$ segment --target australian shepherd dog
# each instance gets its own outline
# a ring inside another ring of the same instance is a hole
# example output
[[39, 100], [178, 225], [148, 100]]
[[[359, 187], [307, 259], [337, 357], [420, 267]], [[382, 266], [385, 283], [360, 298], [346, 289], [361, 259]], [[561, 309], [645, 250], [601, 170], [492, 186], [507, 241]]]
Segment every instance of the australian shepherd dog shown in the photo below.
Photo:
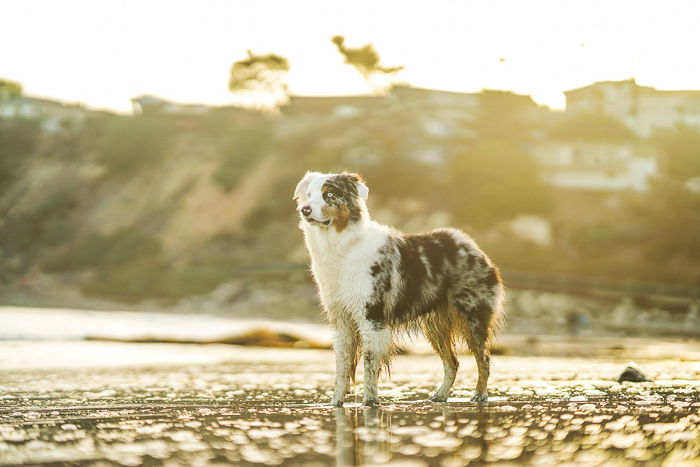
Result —
[[364, 383], [363, 406], [378, 405], [377, 383], [380, 370], [388, 367], [396, 334], [421, 329], [441, 359], [444, 367], [444, 378], [441, 385], [429, 400], [439, 402], [447, 401], [459, 365], [454, 346], [464, 340], [475, 357], [478, 369], [478, 380], [472, 402], [487, 401], [487, 384], [490, 368], [490, 344], [503, 319], [504, 288], [497, 268], [468, 235], [458, 229], [439, 229], [420, 234], [406, 234], [370, 220], [366, 204], [369, 190], [359, 175], [351, 173], [327, 174], [308, 172], [297, 185], [294, 196], [300, 217], [300, 224], [311, 259], [311, 270], [317, 286], [323, 310], [334, 331], [333, 342], [336, 359], [336, 380], [331, 405], [341, 407], [361, 356], [364, 364]]

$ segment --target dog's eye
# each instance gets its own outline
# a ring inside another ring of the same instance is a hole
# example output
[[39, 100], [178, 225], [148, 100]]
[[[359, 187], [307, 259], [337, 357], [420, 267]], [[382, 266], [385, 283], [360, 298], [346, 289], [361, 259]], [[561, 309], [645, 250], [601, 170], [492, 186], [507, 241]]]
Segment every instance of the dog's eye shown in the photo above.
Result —
[[333, 192], [329, 191], [324, 193], [324, 198], [327, 200], [333, 199], [335, 196], [335, 194]]
[[332, 198], [334, 197], [334, 193], [330, 192], [328, 192], [327, 195], [328, 198]]

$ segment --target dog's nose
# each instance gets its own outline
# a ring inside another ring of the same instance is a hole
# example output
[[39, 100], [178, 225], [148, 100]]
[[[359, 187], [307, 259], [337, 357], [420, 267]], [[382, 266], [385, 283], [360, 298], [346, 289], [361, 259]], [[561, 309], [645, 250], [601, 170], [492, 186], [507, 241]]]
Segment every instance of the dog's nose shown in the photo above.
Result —
[[307, 205], [302, 208], [301, 211], [304, 216], [307, 217], [311, 214], [312, 210], [312, 208], [311, 207]]

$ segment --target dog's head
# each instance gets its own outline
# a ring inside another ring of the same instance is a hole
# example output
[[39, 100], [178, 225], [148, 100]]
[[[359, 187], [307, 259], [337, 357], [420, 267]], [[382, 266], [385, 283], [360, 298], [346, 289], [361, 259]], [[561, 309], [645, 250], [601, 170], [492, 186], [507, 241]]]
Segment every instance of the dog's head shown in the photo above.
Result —
[[325, 174], [314, 172], [308, 172], [297, 185], [294, 195], [301, 222], [324, 229], [329, 229], [332, 225], [339, 234], [348, 226], [361, 220], [366, 212], [365, 200], [367, 199], [369, 190], [359, 175], [353, 173]]

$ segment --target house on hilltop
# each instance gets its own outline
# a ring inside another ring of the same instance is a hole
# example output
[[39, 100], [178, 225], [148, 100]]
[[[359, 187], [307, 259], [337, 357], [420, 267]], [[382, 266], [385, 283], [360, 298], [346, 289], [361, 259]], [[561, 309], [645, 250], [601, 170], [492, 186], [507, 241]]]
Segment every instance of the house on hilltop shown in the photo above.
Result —
[[366, 117], [389, 118], [401, 117], [418, 121], [421, 131], [428, 137], [438, 139], [447, 139], [457, 137], [477, 137], [472, 127], [482, 111], [492, 111], [494, 99], [507, 102], [506, 107], [517, 108], [519, 118], [529, 121], [540, 121], [549, 113], [548, 109], [537, 105], [530, 96], [521, 95], [510, 92], [485, 90], [477, 93], [466, 93], [419, 88], [405, 85], [396, 85], [387, 95], [325, 96], [291, 96], [289, 101], [282, 109], [282, 114], [288, 117], [315, 118], [330, 118]]
[[652, 87], [638, 85], [634, 79], [620, 81], [603, 81], [565, 92], [567, 113], [601, 113], [614, 116], [641, 136], [646, 137], [652, 134], [654, 128], [671, 127], [679, 123], [700, 127], [700, 91], [694, 90], [685, 90], [675, 91], [659, 90]]
[[150, 114], [157, 113], [162, 114], [185, 115], [201, 115], [206, 113], [212, 108], [202, 104], [189, 104], [172, 102], [153, 95], [143, 95], [131, 99], [133, 108], [134, 114]]
[[59, 101], [41, 98], [25, 96], [19, 96], [4, 100], [0, 100], [0, 118], [22, 118], [35, 119], [39, 120], [42, 130], [46, 132], [51, 133], [59, 131], [64, 123], [68, 122], [79, 123], [88, 115], [96, 112], [78, 104], [67, 104]]
[[538, 161], [542, 178], [552, 186], [563, 189], [594, 191], [647, 191], [652, 178], [658, 174], [660, 156], [658, 148], [649, 143], [627, 141], [544, 140], [527, 143], [525, 149]]
[[[477, 93], [467, 93], [419, 88], [405, 85], [396, 85], [385, 95], [323, 96], [291, 96], [288, 103], [281, 108], [282, 114], [285, 118], [281, 127], [290, 132], [304, 132], [311, 124], [330, 125], [354, 118], [353, 128], [385, 128], [384, 132], [397, 141], [393, 150], [400, 153], [407, 158], [429, 166], [444, 166], [450, 155], [479, 138], [482, 130], [509, 132], [509, 137], [531, 138], [550, 113], [548, 109], [538, 105], [528, 96], [506, 91], [485, 90]], [[383, 157], [358, 141], [355, 146], [345, 150], [348, 154], [347, 162], [357, 164], [367, 161], [377, 162]], [[484, 137], [494, 137], [490, 133]], [[526, 124], [520, 125], [521, 120]]]
[[386, 97], [379, 95], [351, 95], [347, 96], [290, 96], [288, 103], [281, 107], [283, 115], [290, 117], [322, 117], [333, 116], [342, 118], [360, 116], [373, 109], [384, 104]]

